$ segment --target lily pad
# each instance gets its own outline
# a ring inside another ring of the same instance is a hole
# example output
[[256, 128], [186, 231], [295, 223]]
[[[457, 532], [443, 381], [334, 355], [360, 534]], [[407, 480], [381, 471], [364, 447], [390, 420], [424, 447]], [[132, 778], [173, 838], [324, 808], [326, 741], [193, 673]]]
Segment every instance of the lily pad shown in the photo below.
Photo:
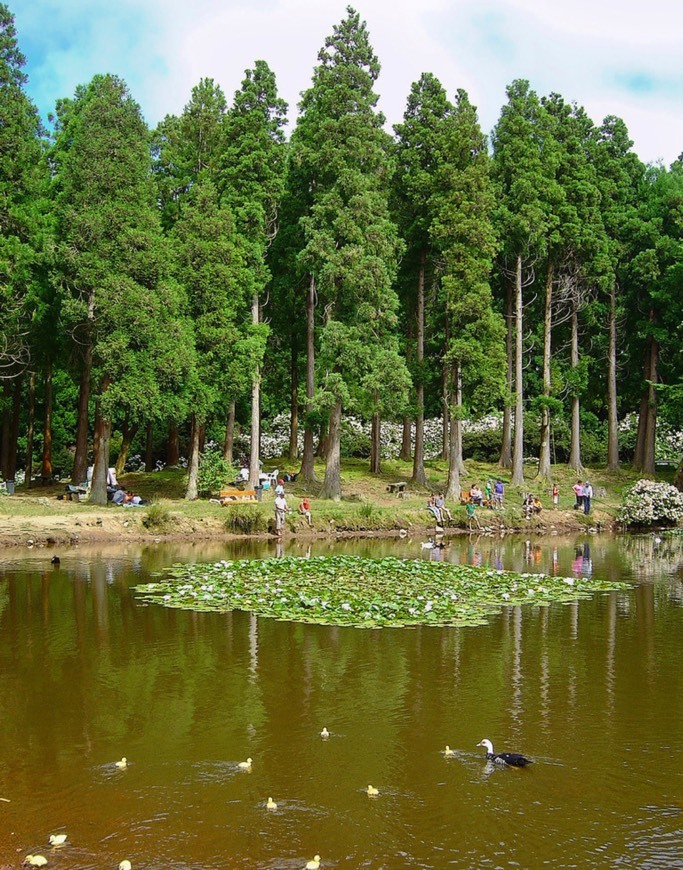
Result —
[[544, 606], [554, 602], [565, 603], [590, 596], [593, 592], [629, 588], [627, 584], [591, 578], [568, 578], [488, 570], [471, 566], [392, 558], [372, 559], [353, 556], [334, 556], [309, 558], [291, 557], [258, 561], [250, 560], [174, 566], [169, 575], [158, 581], [134, 587], [139, 601], [182, 609], [223, 612], [234, 610], [250, 611], [264, 617], [312, 623], [366, 627], [429, 625], [476, 625], [485, 623], [490, 613], [506, 606], [529, 604]]

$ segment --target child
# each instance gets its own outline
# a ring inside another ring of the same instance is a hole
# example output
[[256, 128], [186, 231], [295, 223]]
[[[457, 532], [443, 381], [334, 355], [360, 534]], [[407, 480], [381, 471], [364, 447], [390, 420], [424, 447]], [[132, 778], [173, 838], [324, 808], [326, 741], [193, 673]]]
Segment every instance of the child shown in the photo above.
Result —
[[559, 487], [557, 483], [553, 483], [552, 488], [552, 498], [554, 509], [557, 510], [559, 503]]

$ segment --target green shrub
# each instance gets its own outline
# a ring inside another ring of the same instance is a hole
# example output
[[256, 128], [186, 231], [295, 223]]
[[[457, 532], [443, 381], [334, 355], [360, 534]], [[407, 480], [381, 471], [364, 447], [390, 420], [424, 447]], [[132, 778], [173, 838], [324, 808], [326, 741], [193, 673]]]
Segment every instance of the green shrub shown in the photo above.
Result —
[[200, 493], [207, 493], [216, 492], [228, 485], [236, 478], [236, 472], [233, 466], [225, 460], [220, 452], [215, 450], [211, 450], [200, 455], [198, 475], [198, 489]]
[[154, 503], [148, 509], [142, 519], [142, 524], [146, 529], [160, 532], [168, 530], [173, 524], [173, 518], [171, 513], [168, 508], [158, 503]]
[[268, 531], [268, 527], [266, 519], [261, 510], [255, 506], [235, 504], [226, 507], [229, 513], [225, 521], [225, 526], [226, 530], [237, 534], [251, 534]]

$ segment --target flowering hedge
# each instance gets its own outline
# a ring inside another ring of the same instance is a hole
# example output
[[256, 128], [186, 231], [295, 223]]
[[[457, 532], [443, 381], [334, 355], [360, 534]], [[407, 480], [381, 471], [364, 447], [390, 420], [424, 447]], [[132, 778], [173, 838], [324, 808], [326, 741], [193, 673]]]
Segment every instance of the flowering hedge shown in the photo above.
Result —
[[683, 493], [670, 484], [641, 479], [626, 491], [618, 517], [621, 522], [633, 526], [666, 525], [674, 525], [683, 520]]

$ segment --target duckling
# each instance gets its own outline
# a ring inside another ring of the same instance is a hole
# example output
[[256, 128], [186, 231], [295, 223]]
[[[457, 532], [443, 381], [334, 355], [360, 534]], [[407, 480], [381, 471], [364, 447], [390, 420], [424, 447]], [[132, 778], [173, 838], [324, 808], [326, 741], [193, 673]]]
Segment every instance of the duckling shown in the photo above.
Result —
[[269, 797], [266, 804], [266, 808], [269, 810], [276, 810], [277, 808], [277, 802], [273, 801], [272, 797]]
[[67, 838], [66, 832], [61, 834], [53, 834], [49, 836], [49, 841], [50, 845], [54, 846], [58, 846], [63, 845]]
[[246, 770], [251, 770], [252, 764], [252, 759], [253, 758], [249, 757], [245, 761], [239, 762], [238, 765], [239, 769]]
[[37, 867], [43, 867], [48, 863], [46, 858], [42, 855], [33, 855], [31, 854], [26, 856], [23, 863], [25, 865]]
[[132, 870], [132, 866], [130, 861], [127, 859], [125, 859], [120, 862], [118, 870]]
[[379, 794], [379, 790], [371, 785], [368, 785], [367, 789], [366, 791], [369, 796], [378, 796]]
[[449, 745], [446, 745], [444, 751], [444, 756], [449, 757], [451, 757], [455, 755], [455, 751], [450, 748]]
[[320, 855], [316, 854], [313, 859], [308, 861], [306, 865], [306, 870], [319, 870], [320, 866], [320, 862], [321, 860]]
[[323, 727], [322, 731], [320, 732], [320, 736], [324, 739], [328, 738], [330, 735], [330, 733], [326, 727]]
[[119, 761], [115, 762], [115, 766], [120, 769], [125, 769], [127, 766], [127, 759], [126, 757], [122, 757]]

